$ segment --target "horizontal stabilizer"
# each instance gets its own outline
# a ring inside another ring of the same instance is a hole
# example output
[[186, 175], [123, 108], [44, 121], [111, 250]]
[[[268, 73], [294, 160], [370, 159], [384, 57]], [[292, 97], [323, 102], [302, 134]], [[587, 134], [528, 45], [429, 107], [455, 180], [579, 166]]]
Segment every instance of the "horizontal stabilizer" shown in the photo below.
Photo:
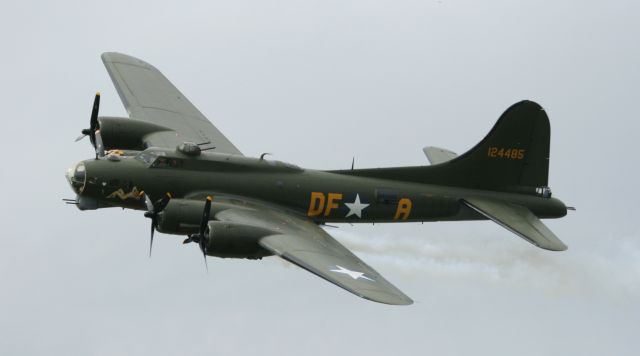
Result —
[[458, 155], [451, 151], [433, 146], [423, 147], [423, 151], [432, 165], [443, 163], [451, 160], [457, 157]]
[[522, 206], [497, 201], [483, 198], [466, 198], [464, 203], [481, 214], [523, 238], [534, 245], [543, 249], [555, 251], [564, 251], [568, 247], [551, 231], [529, 210]]

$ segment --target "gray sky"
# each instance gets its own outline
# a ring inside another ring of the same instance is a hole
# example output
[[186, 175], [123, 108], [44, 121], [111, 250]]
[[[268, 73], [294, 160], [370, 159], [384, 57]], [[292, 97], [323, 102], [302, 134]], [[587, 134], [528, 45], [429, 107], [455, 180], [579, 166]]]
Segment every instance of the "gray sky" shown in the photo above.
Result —
[[[7, 2], [0, 14], [3, 74], [0, 89], [3, 111], [5, 165], [1, 179], [4, 201], [0, 206], [4, 229], [0, 245], [0, 354], [248, 354], [361, 354], [514, 355], [636, 355], [640, 313], [640, 230], [638, 226], [637, 113], [640, 53], [638, 45], [640, 5], [634, 1], [266, 1], [116, 2], [70, 1]], [[197, 248], [182, 246], [176, 237], [159, 235], [152, 260], [147, 259], [148, 221], [138, 212], [115, 210], [82, 212], [60, 203], [60, 198], [73, 196], [62, 174], [75, 162], [93, 155], [88, 142], [72, 142], [87, 124], [95, 91], [102, 91], [101, 115], [126, 115], [99, 57], [103, 51], [120, 51], [152, 62], [248, 156], [273, 151], [276, 158], [311, 168], [345, 168], [355, 154], [357, 167], [427, 164], [420, 148], [427, 145], [442, 146], [461, 153], [478, 143], [508, 106], [522, 99], [533, 99], [545, 107], [551, 119], [552, 135], [550, 183], [556, 196], [579, 210], [548, 224], [570, 249], [557, 254], [535, 248], [490, 222], [354, 226], [329, 231], [416, 301], [411, 307], [393, 307], [365, 301], [276, 258], [256, 261], [209, 259], [209, 274], [205, 273]]]

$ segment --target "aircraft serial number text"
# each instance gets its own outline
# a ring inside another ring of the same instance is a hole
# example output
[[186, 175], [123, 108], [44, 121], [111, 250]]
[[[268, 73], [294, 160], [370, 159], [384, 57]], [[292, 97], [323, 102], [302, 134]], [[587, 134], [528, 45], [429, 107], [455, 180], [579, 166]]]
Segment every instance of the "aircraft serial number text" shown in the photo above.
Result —
[[489, 147], [487, 153], [489, 158], [502, 158], [518, 160], [523, 160], [525, 153], [525, 149], [507, 148]]

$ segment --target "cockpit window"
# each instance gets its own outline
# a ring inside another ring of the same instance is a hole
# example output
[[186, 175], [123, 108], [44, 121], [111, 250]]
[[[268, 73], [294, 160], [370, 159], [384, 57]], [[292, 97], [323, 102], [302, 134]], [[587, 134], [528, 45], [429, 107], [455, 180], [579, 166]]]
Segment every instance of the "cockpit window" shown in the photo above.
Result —
[[151, 166], [153, 168], [179, 168], [183, 166], [183, 160], [181, 159], [169, 157], [157, 157]]
[[148, 166], [152, 166], [156, 160], [160, 157], [165, 155], [167, 153], [160, 151], [143, 151], [136, 156], [135, 159], [140, 161], [144, 163], [144, 164]]
[[157, 155], [153, 152], [142, 152], [134, 158], [142, 162], [148, 166], [150, 166], [157, 157]]

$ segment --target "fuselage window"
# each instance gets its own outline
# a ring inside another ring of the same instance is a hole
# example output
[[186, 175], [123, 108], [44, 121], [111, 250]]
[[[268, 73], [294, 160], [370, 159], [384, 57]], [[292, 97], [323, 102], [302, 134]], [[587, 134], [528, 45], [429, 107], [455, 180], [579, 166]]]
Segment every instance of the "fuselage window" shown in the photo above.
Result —
[[544, 198], [550, 198], [552, 195], [551, 189], [548, 187], [540, 187], [536, 188], [536, 193]]
[[376, 195], [376, 200], [377, 202], [382, 204], [389, 205], [397, 204], [399, 200], [398, 197], [398, 192], [396, 191], [385, 189], [376, 189], [375, 193]]

